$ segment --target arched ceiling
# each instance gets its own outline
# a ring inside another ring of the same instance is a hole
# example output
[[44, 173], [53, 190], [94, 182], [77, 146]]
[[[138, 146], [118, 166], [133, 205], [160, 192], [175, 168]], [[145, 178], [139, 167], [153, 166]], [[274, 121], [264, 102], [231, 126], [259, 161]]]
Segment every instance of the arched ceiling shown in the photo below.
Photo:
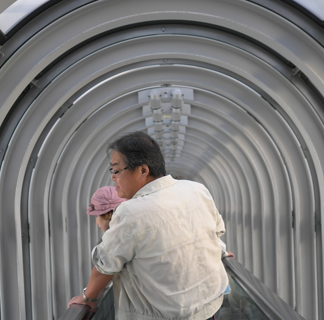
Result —
[[[111, 139], [127, 131], [142, 130], [157, 138], [163, 149], [168, 174], [202, 182], [209, 188], [225, 221], [227, 232], [224, 238], [228, 248], [243, 265], [307, 319], [321, 319], [323, 312], [323, 242], [322, 238], [324, 146], [323, 142], [324, 34], [318, 20], [281, 1], [171, 1], [121, 0], [117, 1], [62, 1], [48, 7], [2, 38], [3, 45], [0, 49], [0, 135], [1, 170], [0, 175], [0, 236], [1, 276], [1, 315], [4, 319], [14, 312], [14, 319], [35, 319], [58, 318], [66, 308], [67, 301], [84, 287], [90, 271], [90, 251], [100, 236], [93, 220], [85, 215], [89, 199], [98, 186], [111, 184], [106, 146]], [[176, 102], [183, 108], [174, 110]], [[12, 308], [17, 298], [19, 307]]]

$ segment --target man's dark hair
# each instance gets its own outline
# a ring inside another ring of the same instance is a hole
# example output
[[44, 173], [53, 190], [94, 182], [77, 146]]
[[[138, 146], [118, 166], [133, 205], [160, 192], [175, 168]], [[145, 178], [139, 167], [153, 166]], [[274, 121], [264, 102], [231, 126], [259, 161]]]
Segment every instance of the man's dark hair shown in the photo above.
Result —
[[119, 153], [124, 155], [125, 164], [129, 169], [133, 171], [137, 167], [141, 165], [146, 164], [150, 171], [150, 176], [155, 178], [166, 175], [165, 167], [165, 163], [160, 147], [154, 139], [148, 135], [139, 131], [128, 133], [120, 137], [108, 145], [108, 150], [114, 150]]

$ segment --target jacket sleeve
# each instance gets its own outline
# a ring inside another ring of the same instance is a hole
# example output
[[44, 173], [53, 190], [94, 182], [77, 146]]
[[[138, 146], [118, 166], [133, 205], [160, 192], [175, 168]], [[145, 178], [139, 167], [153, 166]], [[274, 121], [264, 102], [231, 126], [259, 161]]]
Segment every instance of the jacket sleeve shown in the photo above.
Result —
[[114, 214], [110, 224], [110, 228], [104, 234], [102, 238], [102, 242], [92, 250], [92, 260], [97, 270], [103, 274], [114, 274], [121, 271], [125, 263], [131, 261], [135, 255], [135, 251], [136, 243], [133, 238], [134, 223], [131, 218], [118, 214], [121, 213], [117, 210]]

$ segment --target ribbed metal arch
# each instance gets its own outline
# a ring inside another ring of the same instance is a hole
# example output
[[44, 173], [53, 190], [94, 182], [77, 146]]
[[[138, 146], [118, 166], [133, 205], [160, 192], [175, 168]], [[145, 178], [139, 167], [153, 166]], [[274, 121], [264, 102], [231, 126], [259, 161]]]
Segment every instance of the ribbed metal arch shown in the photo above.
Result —
[[[51, 143], [49, 143], [49, 146], [53, 146], [53, 144]], [[132, 117], [134, 116], [130, 115], [130, 119], [134, 118]], [[80, 141], [83, 141], [83, 138], [81, 138]], [[68, 112], [72, 112], [72, 108], [71, 110]], [[87, 99], [90, 101], [91, 101], [91, 99]], [[68, 160], [67, 163], [70, 163]], [[85, 102], [88, 103], [88, 101]], [[98, 94], [97, 92], [96, 95]], [[128, 122], [127, 120], [126, 123]], [[67, 127], [69, 126], [64, 126]], [[73, 154], [73, 149], [72, 152]], [[58, 136], [57, 138], [59, 138]], [[64, 174], [63, 175], [64, 177]], [[63, 184], [64, 186], [64, 183]]]
[[[93, 3], [59, 18], [37, 33], [20, 47], [13, 36], [1, 50], [12, 52], [6, 59], [0, 74], [1, 96], [1, 122], [9, 112], [13, 112], [12, 124], [5, 130], [5, 152], [0, 175], [1, 193], [0, 259], [7, 262], [1, 267], [1, 311], [3, 317], [10, 315], [18, 319], [40, 319], [58, 317], [66, 307], [67, 300], [85, 285], [90, 269], [90, 250], [100, 236], [93, 220], [84, 214], [91, 195], [99, 186], [109, 183], [108, 161], [105, 148], [109, 140], [119, 133], [132, 130], [147, 130], [141, 104], [137, 100], [137, 92], [164, 85], [194, 89], [194, 100], [185, 102], [191, 105], [182, 156], [166, 163], [168, 171], [202, 182], [210, 189], [225, 220], [228, 232], [225, 238], [230, 250], [256, 275], [306, 318], [320, 319], [322, 314], [323, 280], [322, 270], [323, 254], [321, 231], [323, 227], [314, 226], [314, 220], [323, 217], [322, 193], [323, 187], [323, 111], [321, 103], [300, 76], [300, 69], [319, 93], [323, 88], [323, 49], [320, 44], [298, 27], [264, 8], [247, 2], [219, 1], [186, 2], [186, 12], [182, 10], [181, 1], [169, 4], [168, 11], [164, 11], [165, 3], [138, 1], [139, 6], [134, 10], [126, 0], [113, 3]], [[224, 31], [200, 27], [194, 32], [192, 26], [160, 24], [133, 29], [129, 25], [135, 23], [147, 23], [150, 19], [173, 20], [214, 25]], [[90, 40], [118, 27], [129, 26], [126, 30], [86, 43]], [[28, 233], [28, 221], [30, 228], [30, 245], [26, 236], [21, 237], [22, 230]], [[19, 308], [13, 308], [11, 304], [18, 295]], [[291, 61], [297, 68], [293, 70], [283, 61]], [[19, 101], [24, 89], [30, 86], [30, 91]], [[277, 56], [265, 50], [270, 46]], [[31, 33], [27, 25], [26, 34]]]
[[[275, 0], [271, 1], [263, 0], [247, 0], [253, 3], [260, 5], [292, 22], [317, 39], [323, 38], [321, 27], [323, 21], [320, 17], [323, 12], [317, 12], [317, 16], [304, 7], [297, 1], [291, 0], [279, 1]], [[65, 14], [94, 1], [85, 0], [83, 1], [65, 1], [63, 5], [60, 0], [52, 0], [37, 8], [37, 10], [23, 19], [18, 23], [12, 20], [12, 26], [9, 32], [4, 32], [4, 30], [0, 30], [2, 38], [1, 39], [1, 45], [2, 45], [15, 35], [17, 38], [17, 34], [22, 28], [26, 28], [33, 20], [37, 20], [38, 30], [49, 24], [49, 21], [52, 21], [58, 18], [64, 12]], [[28, 37], [30, 37], [34, 34], [35, 30], [31, 29], [29, 32]], [[22, 38], [27, 35], [26, 34], [21, 36]], [[43, 13], [40, 16], [39, 13]]]

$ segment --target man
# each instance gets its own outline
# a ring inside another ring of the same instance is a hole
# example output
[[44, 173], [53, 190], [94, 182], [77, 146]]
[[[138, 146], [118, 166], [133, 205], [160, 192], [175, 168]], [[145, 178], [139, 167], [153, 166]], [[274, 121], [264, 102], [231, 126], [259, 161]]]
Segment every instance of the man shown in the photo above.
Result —
[[141, 132], [135, 132], [123, 136], [110, 144], [109, 149], [113, 150], [110, 169], [118, 196], [129, 200], [122, 203], [115, 210], [108, 230], [104, 234], [101, 243], [93, 249], [92, 255], [95, 266], [83, 296], [74, 297], [69, 303], [88, 304], [92, 309], [95, 305], [95, 299], [116, 273], [114, 287], [116, 319], [123, 320], [154, 320], [171, 319], [204, 320], [213, 316], [222, 304], [224, 292], [229, 282], [221, 258], [221, 249], [219, 245], [219, 237], [225, 232], [223, 220], [217, 210], [209, 191], [201, 184], [190, 181], [173, 179], [170, 175], [166, 176], [164, 160], [158, 144], [149, 136]]

